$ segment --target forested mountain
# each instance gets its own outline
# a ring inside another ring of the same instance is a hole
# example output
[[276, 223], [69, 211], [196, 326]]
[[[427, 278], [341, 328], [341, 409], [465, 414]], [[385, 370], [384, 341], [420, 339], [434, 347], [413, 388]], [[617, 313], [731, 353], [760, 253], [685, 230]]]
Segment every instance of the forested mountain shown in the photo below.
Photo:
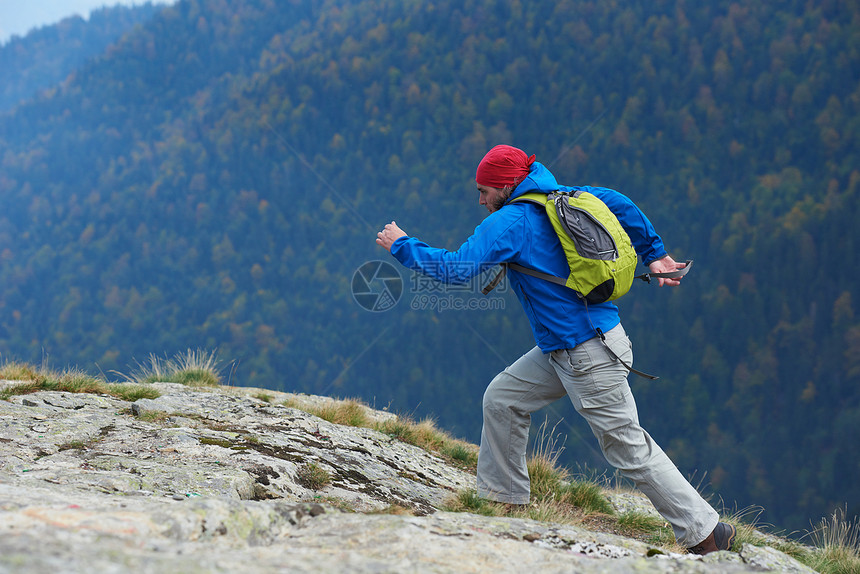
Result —
[[93, 10], [86, 21], [79, 16], [68, 17], [56, 25], [40, 27], [23, 37], [14, 37], [0, 47], [0, 112], [7, 111], [23, 100], [34, 97], [41, 90], [54, 87], [88, 59], [102, 54], [110, 44], [114, 42], [136, 25], [150, 19], [161, 7], [148, 3], [136, 6], [118, 6]]
[[[533, 345], [525, 317], [511, 294], [444, 289], [401, 270], [404, 293], [388, 312], [367, 312], [352, 295], [354, 273], [365, 261], [394, 261], [374, 244], [376, 230], [390, 220], [429, 243], [455, 249], [484, 217], [474, 186], [474, 167], [491, 145], [508, 142], [534, 154], [566, 184], [604, 185], [628, 194], [647, 212], [676, 259], [693, 258], [696, 266], [678, 290], [639, 285], [619, 303], [641, 369], [662, 375], [658, 382], [633, 381], [643, 423], [685, 473], [697, 473], [729, 506], [761, 505], [764, 520], [788, 529], [805, 528], [838, 505], [860, 513], [860, 320], [853, 309], [860, 297], [856, 267], [860, 148], [860, 7], [855, 0], [751, 2], [665, 0], [441, 1], [186, 0], [160, 11], [100, 56], [83, 65], [57, 90], [21, 105], [0, 119], [0, 345], [3, 356], [126, 373], [131, 360], [192, 347], [214, 349], [235, 368], [233, 383], [363, 398], [379, 407], [435, 417], [441, 425], [470, 440], [478, 440], [482, 391], [494, 374]], [[593, 438], [568, 403], [557, 403], [545, 414], [563, 418], [567, 462], [603, 469]], [[439, 310], [441, 300], [462, 310]]]

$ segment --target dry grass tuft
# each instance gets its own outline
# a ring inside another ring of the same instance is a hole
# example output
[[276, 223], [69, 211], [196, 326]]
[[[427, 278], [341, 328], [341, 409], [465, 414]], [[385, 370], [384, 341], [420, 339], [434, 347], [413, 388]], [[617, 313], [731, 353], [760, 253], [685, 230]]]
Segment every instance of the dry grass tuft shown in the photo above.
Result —
[[800, 560], [817, 571], [827, 574], [860, 574], [860, 525], [856, 516], [851, 520], [846, 519], [846, 510], [837, 508], [830, 517], [823, 518], [817, 526], [808, 535], [815, 548]]
[[177, 383], [192, 386], [218, 386], [222, 383], [218, 359], [215, 351], [207, 352], [200, 349], [195, 350], [189, 349], [184, 352], [178, 353], [171, 358], [163, 358], [151, 353], [146, 363], [137, 362], [136, 366], [128, 375], [114, 371], [118, 375], [128, 382], [139, 384], [149, 384], [157, 382]]
[[329, 403], [314, 410], [313, 414], [323, 419], [336, 424], [365, 428], [371, 426], [370, 421], [364, 406], [357, 399], [350, 399], [342, 401], [336, 401]]
[[477, 466], [477, 446], [454, 437], [439, 428], [431, 418], [417, 422], [406, 416], [396, 416], [381, 422], [372, 421], [368, 413], [369, 407], [357, 399], [346, 399], [327, 403], [321, 406], [306, 406], [295, 400], [289, 400], [283, 403], [287, 407], [299, 409], [319, 417], [331, 423], [372, 429], [404, 442], [434, 453], [458, 467], [474, 471]]
[[17, 362], [5, 362], [0, 368], [0, 379], [4, 380], [21, 381], [37, 381], [41, 376], [35, 368], [30, 365]]

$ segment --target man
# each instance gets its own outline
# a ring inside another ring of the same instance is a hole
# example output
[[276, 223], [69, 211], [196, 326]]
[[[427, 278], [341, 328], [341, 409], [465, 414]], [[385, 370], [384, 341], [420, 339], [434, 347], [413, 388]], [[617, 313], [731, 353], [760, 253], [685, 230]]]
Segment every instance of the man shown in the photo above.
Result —
[[[631, 344], [620, 322], [618, 309], [613, 303], [591, 304], [585, 307], [574, 291], [540, 278], [510, 270], [507, 278], [528, 316], [537, 346], [494, 378], [483, 397], [483, 425], [477, 471], [478, 496], [518, 506], [529, 503], [530, 485], [525, 459], [531, 414], [566, 395], [589, 424], [608, 462], [634, 482], [672, 526], [678, 542], [699, 555], [730, 548], [736, 533], [733, 526], [720, 522], [718, 514], [697, 492], [641, 426], [626, 375], [633, 359]], [[661, 239], [647, 218], [627, 196], [605, 188], [559, 186], [554, 176], [544, 166], [517, 148], [501, 144], [488, 152], [477, 167], [476, 180], [480, 202], [491, 213], [456, 252], [433, 248], [406, 233], [393, 221], [378, 233], [376, 241], [405, 266], [449, 283], [463, 283], [494, 265], [509, 262], [564, 278], [570, 272], [562, 247], [543, 208], [530, 202], [510, 202], [524, 193], [582, 189], [600, 198], [618, 218], [631, 240], [638, 255], [653, 273], [665, 273], [685, 267], [668, 256]], [[680, 279], [659, 279], [659, 285], [680, 285]], [[605, 342], [598, 338], [596, 328], [605, 333]]]

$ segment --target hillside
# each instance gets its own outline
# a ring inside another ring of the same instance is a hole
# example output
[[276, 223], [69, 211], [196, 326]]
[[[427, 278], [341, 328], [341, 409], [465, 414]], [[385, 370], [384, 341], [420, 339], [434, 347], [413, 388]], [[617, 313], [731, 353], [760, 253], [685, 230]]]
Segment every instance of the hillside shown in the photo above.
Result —
[[[398, 305], [384, 313], [367, 313], [351, 295], [353, 275], [363, 263], [388, 257], [372, 243], [377, 228], [392, 219], [428, 243], [455, 249], [481, 220], [473, 181], [476, 162], [491, 145], [506, 141], [536, 154], [565, 183], [606, 185], [628, 194], [647, 212], [676, 258], [697, 261], [681, 290], [641, 286], [619, 303], [641, 369], [662, 375], [656, 384], [633, 383], [644, 425], [687, 475], [704, 476], [714, 494], [739, 507], [762, 505], [766, 520], [786, 529], [801, 529], [847, 503], [849, 515], [860, 515], [860, 321], [854, 309], [860, 282], [851, 261], [857, 252], [858, 181], [860, 10], [854, 1], [803, 2], [563, 1], [522, 3], [350, 1], [187, 0], [159, 11], [100, 56], [80, 66], [59, 88], [0, 117], [0, 347], [5, 357], [111, 372], [156, 349], [208, 348], [234, 360], [235, 383], [317, 394], [351, 396], [420, 416], [433, 414], [444, 429], [477, 441], [482, 391], [493, 375], [533, 345], [524, 315], [509, 292], [482, 299], [475, 284], [465, 291], [446, 290], [402, 272], [403, 292]], [[566, 462], [603, 470], [589, 431], [566, 403], [534, 417], [564, 420]], [[440, 297], [464, 310], [434, 308]]]
[[[569, 524], [547, 523], [528, 518], [497, 517], [439, 511], [458, 491], [468, 489], [475, 477], [430, 453], [382, 432], [334, 424], [286, 404], [310, 408], [333, 403], [330, 399], [249, 389], [156, 383], [145, 386], [150, 399], [46, 390], [11, 396], [0, 404], [0, 572], [110, 572], [120, 568], [137, 572], [234, 572], [252, 565], [255, 572], [455, 572], [513, 572], [524, 562], [545, 572], [639, 571], [644, 572], [813, 572], [770, 546], [746, 543], [736, 552], [721, 552], [705, 557], [673, 553], [634, 539]], [[390, 413], [366, 409], [362, 416], [382, 422], [397, 420]], [[2, 381], [0, 393], [12, 393], [26, 381]], [[636, 496], [608, 493], [620, 502], [648, 504]], [[327, 478], [313, 482], [310, 467]], [[751, 531], [752, 539], [760, 544], [767, 538]]]
[[159, 8], [147, 3], [130, 7], [118, 6], [93, 10], [86, 21], [79, 16], [69, 17], [55, 25], [41, 27], [22, 37], [14, 37], [0, 46], [0, 71], [3, 80], [0, 86], [0, 113], [10, 110], [20, 103], [35, 97], [38, 92], [56, 87], [71, 73], [91, 58], [99, 56], [113, 43], [135, 26], [151, 18]]

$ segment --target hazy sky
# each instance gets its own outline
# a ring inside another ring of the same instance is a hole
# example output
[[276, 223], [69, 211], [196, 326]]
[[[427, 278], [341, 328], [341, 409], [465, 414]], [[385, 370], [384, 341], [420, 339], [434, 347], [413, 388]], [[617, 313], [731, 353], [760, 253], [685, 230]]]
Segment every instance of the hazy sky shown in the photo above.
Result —
[[[0, 44], [5, 43], [13, 35], [23, 36], [33, 28], [56, 23], [66, 17], [77, 14], [87, 19], [92, 9], [121, 4], [127, 5], [144, 4], [146, 0], [0, 0]], [[155, 3], [166, 3], [168, 0], [151, 0]]]

